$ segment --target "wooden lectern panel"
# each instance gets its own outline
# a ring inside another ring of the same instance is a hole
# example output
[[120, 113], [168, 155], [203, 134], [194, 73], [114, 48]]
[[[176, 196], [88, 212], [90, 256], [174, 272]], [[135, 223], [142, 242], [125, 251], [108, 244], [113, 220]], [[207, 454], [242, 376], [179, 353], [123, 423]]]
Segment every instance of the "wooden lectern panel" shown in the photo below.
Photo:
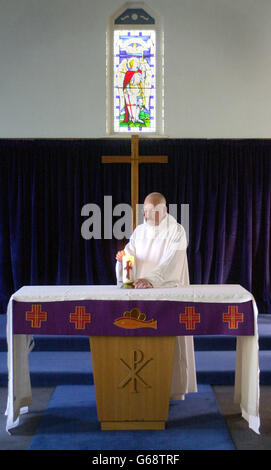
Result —
[[163, 429], [168, 416], [169, 399], [172, 373], [174, 348], [176, 337], [100, 337], [96, 336], [90, 338], [91, 353], [93, 366], [98, 418], [102, 425], [102, 429]]

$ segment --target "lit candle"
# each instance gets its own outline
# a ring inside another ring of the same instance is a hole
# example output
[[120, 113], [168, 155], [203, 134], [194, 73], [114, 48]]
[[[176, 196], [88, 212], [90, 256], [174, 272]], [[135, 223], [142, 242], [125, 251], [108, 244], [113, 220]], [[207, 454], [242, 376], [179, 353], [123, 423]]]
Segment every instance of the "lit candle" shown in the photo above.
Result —
[[126, 284], [132, 284], [134, 281], [134, 257], [131, 255], [127, 255], [125, 254], [122, 259], [123, 269], [123, 283]]

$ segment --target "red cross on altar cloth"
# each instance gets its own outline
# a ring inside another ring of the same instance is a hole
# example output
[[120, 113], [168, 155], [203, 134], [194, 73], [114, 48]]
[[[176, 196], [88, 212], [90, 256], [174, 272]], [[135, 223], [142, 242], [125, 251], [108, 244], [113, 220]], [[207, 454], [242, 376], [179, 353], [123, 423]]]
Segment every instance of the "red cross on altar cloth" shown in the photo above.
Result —
[[34, 328], [41, 328], [41, 322], [43, 321], [47, 321], [47, 312], [43, 312], [41, 309], [41, 304], [33, 304], [32, 306], [32, 310], [30, 311], [26, 311], [26, 317], [25, 317], [27, 321], [31, 321], [31, 327]]
[[75, 311], [75, 313], [70, 313], [70, 321], [71, 323], [75, 323], [75, 329], [85, 329], [85, 324], [91, 322], [91, 315], [88, 313], [86, 313], [85, 308], [84, 306], [76, 306]]
[[238, 322], [243, 323], [244, 319], [243, 317], [244, 317], [243, 313], [239, 312], [238, 311], [238, 306], [228, 306], [228, 311], [227, 313], [223, 313], [223, 322], [228, 322], [228, 325], [229, 329], [237, 329], [238, 327]]
[[185, 326], [187, 330], [194, 330], [195, 328], [195, 323], [200, 323], [200, 315], [199, 313], [195, 313], [195, 308], [191, 306], [187, 306], [189, 307], [185, 307], [185, 313], [179, 315], [179, 322], [181, 323], [185, 323]]

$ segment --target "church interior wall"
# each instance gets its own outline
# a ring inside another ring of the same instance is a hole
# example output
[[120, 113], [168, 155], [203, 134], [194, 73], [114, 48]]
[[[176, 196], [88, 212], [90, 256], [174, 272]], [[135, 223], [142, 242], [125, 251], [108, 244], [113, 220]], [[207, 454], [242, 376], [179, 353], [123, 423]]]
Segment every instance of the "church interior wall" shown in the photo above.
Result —
[[[182, 0], [148, 0], [145, 4], [160, 14], [164, 21], [165, 83], [165, 137], [174, 138], [270, 138], [271, 76], [270, 46], [271, 40], [271, 2], [266, 0]], [[1, 97], [0, 118], [0, 138], [106, 138], [106, 22], [108, 17], [123, 4], [117, 0], [28, 0], [10, 0], [0, 2], [0, 56], [1, 64], [0, 93]]]

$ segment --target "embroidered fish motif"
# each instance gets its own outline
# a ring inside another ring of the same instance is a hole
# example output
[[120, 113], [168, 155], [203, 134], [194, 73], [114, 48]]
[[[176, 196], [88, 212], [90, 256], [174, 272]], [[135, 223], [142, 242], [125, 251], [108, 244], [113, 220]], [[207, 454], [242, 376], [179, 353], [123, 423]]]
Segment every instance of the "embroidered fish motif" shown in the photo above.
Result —
[[120, 317], [114, 321], [114, 325], [115, 325], [121, 328], [128, 329], [149, 328], [157, 329], [157, 320], [147, 320], [149, 321], [143, 320], [139, 320], [134, 318]]
[[141, 313], [139, 309], [135, 308], [134, 308], [129, 311], [125, 311], [122, 317], [115, 319], [114, 324], [115, 325], [121, 328], [127, 329], [150, 328], [157, 329], [157, 320], [151, 319], [153, 320], [145, 320], [147, 316], [143, 313]]

